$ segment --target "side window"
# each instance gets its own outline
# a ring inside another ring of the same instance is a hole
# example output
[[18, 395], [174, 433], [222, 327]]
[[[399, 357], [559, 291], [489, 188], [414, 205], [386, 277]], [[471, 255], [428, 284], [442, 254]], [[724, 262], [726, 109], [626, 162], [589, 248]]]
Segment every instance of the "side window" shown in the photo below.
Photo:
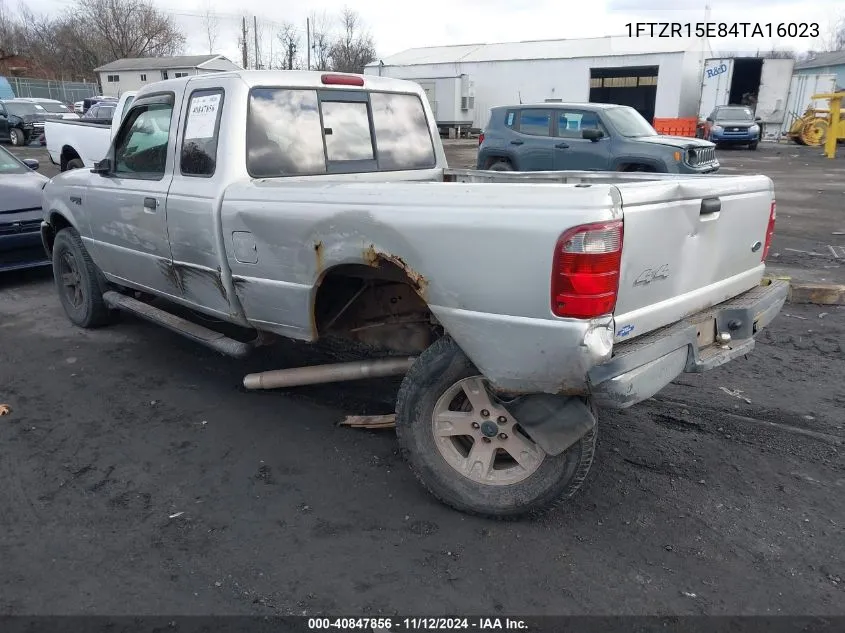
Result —
[[582, 130], [587, 129], [595, 129], [602, 130], [607, 135], [606, 131], [599, 121], [597, 113], [572, 110], [559, 110], [557, 113], [557, 136], [565, 138], [582, 138]]
[[326, 174], [326, 165], [318, 99], [316, 90], [294, 89], [256, 88], [250, 92], [247, 120], [246, 144], [248, 173], [254, 178], [263, 178], [283, 176]]
[[519, 132], [529, 135], [546, 136], [551, 136], [551, 124], [552, 114], [550, 110], [529, 109], [525, 109], [520, 112], [519, 128]]
[[326, 157], [328, 161], [372, 160], [375, 158], [370, 129], [367, 102], [322, 101], [321, 106], [323, 122], [323, 131], [325, 135]]
[[183, 175], [211, 177], [215, 172], [220, 120], [223, 101], [223, 91], [218, 88], [208, 90], [197, 90], [191, 93], [190, 100], [188, 105], [180, 157], [180, 170]]
[[428, 124], [420, 98], [416, 95], [389, 93], [370, 93], [370, 99], [378, 156], [379, 170], [410, 170], [432, 168], [436, 163], [434, 149]]
[[172, 103], [149, 103], [136, 106], [129, 111], [115, 146], [115, 160], [114, 173], [127, 177], [150, 178], [160, 179], [164, 175], [166, 163], [167, 149], [173, 107]]
[[121, 113], [121, 120], [124, 116], [125, 118], [126, 113], [134, 100], [134, 97], [127, 97], [127, 98], [124, 104], [123, 109]]

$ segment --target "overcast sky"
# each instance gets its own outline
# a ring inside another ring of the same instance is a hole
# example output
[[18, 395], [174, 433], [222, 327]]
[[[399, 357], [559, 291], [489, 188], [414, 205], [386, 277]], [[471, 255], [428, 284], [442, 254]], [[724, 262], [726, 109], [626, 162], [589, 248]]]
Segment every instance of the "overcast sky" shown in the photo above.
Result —
[[[597, 0], [564, 2], [560, 0], [394, 0], [316, 0], [313, 4], [291, 0], [241, 0], [235, 3], [230, 0], [152, 0], [156, 5], [173, 16], [187, 36], [186, 53], [201, 54], [209, 52], [201, 15], [208, 4], [216, 12], [219, 25], [215, 51], [239, 62], [240, 56], [237, 45], [241, 11], [258, 18], [262, 57], [269, 55], [271, 35], [280, 23], [287, 21], [300, 25], [304, 33], [306, 16], [314, 10], [336, 16], [345, 4], [358, 11], [375, 40], [379, 57], [385, 57], [409, 48], [440, 45], [601, 36], [627, 33], [625, 24], [631, 22], [699, 22], [705, 19], [704, 2], [685, 0]], [[710, 0], [710, 22], [740, 22], [783, 23], [818, 22], [823, 33], [828, 32], [831, 24], [845, 15], [845, 5], [839, 0], [813, 0], [802, 2], [791, 0]], [[770, 50], [773, 46], [798, 50], [820, 50], [824, 48], [822, 41], [811, 39], [739, 40], [727, 39], [710, 40], [714, 51], [743, 51]], [[71, 6], [72, 0], [22, 0], [37, 13], [57, 14]], [[5, 0], [8, 7], [13, 8], [17, 0]], [[278, 52], [278, 44], [273, 42], [274, 53]]]

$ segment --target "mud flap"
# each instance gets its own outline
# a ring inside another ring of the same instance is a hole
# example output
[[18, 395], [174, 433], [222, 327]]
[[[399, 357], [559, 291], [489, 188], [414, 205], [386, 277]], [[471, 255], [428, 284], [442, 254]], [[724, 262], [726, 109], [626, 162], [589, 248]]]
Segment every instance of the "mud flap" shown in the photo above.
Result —
[[562, 453], [577, 442], [596, 426], [596, 418], [588, 404], [582, 398], [544, 394], [537, 394], [523, 397], [505, 405], [516, 421], [533, 440], [548, 454], [554, 456]]

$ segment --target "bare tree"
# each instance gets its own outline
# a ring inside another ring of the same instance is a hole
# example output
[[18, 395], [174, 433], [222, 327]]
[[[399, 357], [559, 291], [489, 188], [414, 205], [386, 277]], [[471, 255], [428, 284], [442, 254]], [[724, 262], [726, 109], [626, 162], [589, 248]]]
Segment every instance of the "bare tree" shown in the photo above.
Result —
[[122, 58], [158, 56], [171, 56], [182, 51], [186, 38], [177, 28], [171, 17], [160, 11], [152, 4], [151, 0], [76, 0], [75, 6], [71, 11], [71, 15], [75, 20], [80, 31], [102, 43], [106, 62]]
[[219, 21], [216, 13], [213, 9], [209, 0], [206, 0], [202, 18], [206, 34], [208, 46], [208, 53], [213, 55], [215, 46], [219, 33]]
[[341, 30], [331, 46], [331, 55], [332, 69], [340, 72], [363, 73], [364, 67], [376, 58], [375, 48], [373, 38], [363, 27], [359, 14], [346, 6], [342, 11], [340, 17]]
[[301, 68], [301, 65], [299, 57], [301, 36], [296, 26], [287, 22], [282, 24], [281, 29], [277, 36], [282, 49], [282, 68], [286, 70], [291, 70]]
[[829, 20], [827, 27], [822, 30], [820, 40], [821, 50], [825, 52], [831, 52], [845, 50], [845, 16], [841, 15], [832, 15]]
[[331, 57], [333, 41], [330, 22], [325, 12], [318, 14], [312, 13], [310, 17], [311, 31], [311, 68], [317, 70], [331, 70]]

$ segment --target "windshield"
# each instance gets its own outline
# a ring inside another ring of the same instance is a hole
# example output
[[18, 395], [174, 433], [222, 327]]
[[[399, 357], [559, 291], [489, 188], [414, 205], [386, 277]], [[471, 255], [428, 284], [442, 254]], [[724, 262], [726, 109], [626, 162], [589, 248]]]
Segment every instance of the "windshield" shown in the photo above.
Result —
[[5, 102], [5, 106], [9, 114], [16, 116], [24, 116], [36, 114], [42, 114], [46, 111], [41, 106], [33, 103], [17, 102]]
[[0, 173], [20, 173], [28, 171], [27, 167], [23, 165], [4, 148], [0, 147]]
[[43, 102], [39, 102], [37, 105], [41, 106], [46, 111], [52, 113], [68, 113], [68, 108], [61, 103]]
[[607, 116], [620, 135], [627, 137], [635, 137], [658, 136], [657, 131], [633, 108], [626, 106], [619, 106], [621, 107], [610, 108], [605, 111]]
[[752, 112], [748, 108], [740, 107], [734, 108], [722, 108], [716, 111], [715, 120], [718, 121], [728, 120], [751, 121], [754, 119]]

